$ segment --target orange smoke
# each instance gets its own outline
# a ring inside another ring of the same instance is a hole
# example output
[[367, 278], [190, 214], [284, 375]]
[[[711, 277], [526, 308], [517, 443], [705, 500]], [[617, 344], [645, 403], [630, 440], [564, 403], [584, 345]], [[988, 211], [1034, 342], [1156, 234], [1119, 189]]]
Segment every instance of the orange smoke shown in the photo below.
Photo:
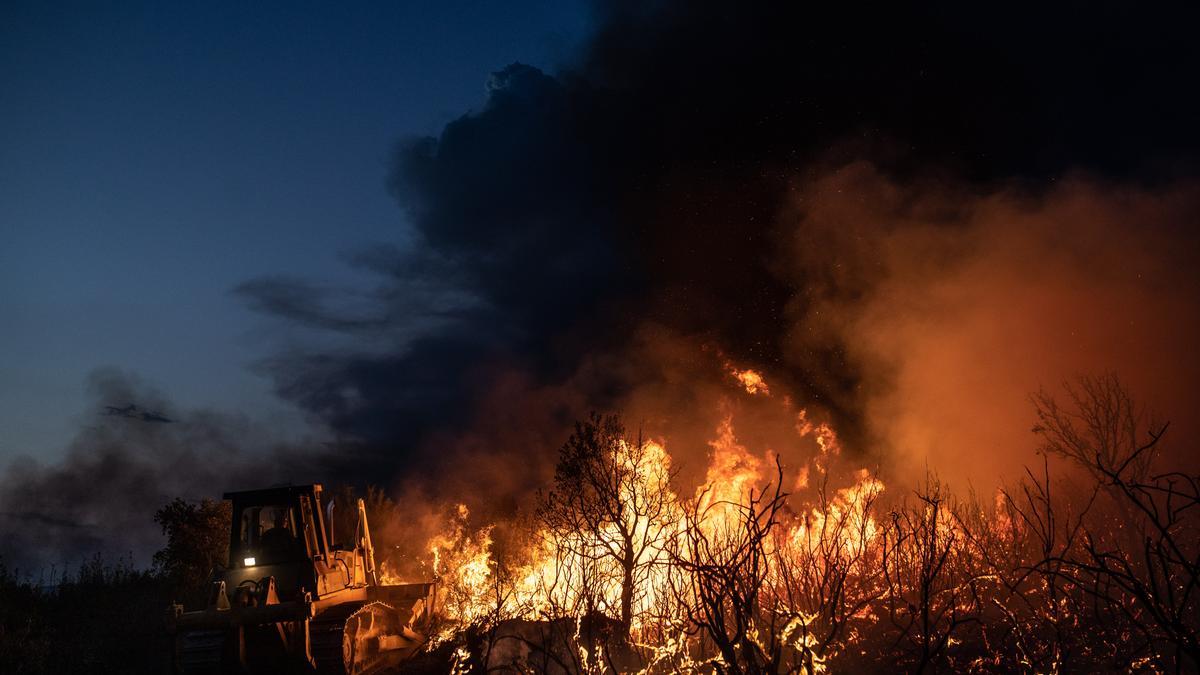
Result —
[[928, 466], [953, 479], [985, 486], [1015, 475], [1034, 457], [1029, 394], [1086, 373], [1116, 371], [1150, 410], [1171, 421], [1176, 440], [1195, 434], [1196, 381], [1200, 381], [1200, 303], [1200, 268], [1195, 263], [1200, 192], [1192, 182], [1154, 189], [1130, 189], [1072, 177], [1036, 195], [1009, 186], [983, 193], [935, 183], [900, 184], [864, 164], [852, 164], [799, 187], [802, 196], [785, 218], [790, 234], [780, 265], [808, 285], [806, 295], [796, 298], [788, 351], [793, 363], [803, 364], [813, 344], [839, 344], [864, 378], [858, 392], [864, 422], [882, 451], [910, 475], [918, 475]]

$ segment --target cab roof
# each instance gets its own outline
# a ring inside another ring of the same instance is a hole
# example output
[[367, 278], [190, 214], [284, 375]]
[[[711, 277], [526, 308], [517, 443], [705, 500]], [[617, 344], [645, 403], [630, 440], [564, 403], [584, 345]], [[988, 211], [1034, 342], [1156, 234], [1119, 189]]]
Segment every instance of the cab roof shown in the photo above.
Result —
[[282, 501], [288, 501], [299, 495], [305, 495], [323, 491], [320, 483], [312, 483], [310, 484], [283, 486], [252, 490], [223, 493], [223, 499], [245, 502], [255, 502], [268, 503]]

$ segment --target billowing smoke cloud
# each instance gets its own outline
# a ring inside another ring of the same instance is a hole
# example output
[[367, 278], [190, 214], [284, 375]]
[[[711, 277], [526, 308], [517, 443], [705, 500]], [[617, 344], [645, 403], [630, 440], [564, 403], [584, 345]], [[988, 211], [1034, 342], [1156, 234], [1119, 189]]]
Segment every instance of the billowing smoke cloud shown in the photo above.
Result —
[[[128, 557], [135, 566], [148, 565], [152, 553], [163, 545], [162, 537], [152, 519], [155, 511], [176, 497], [194, 499], [218, 497], [225, 490], [260, 486], [294, 478], [307, 478], [303, 453], [274, 441], [272, 434], [241, 415], [226, 412], [177, 410], [163, 394], [128, 374], [112, 369], [99, 369], [88, 376], [87, 387], [93, 417], [78, 433], [61, 461], [46, 466], [28, 457], [12, 461], [0, 482], [0, 530], [4, 535], [4, 563], [35, 576], [49, 572], [50, 565], [69, 572], [83, 560], [99, 552], [109, 560]], [[285, 453], [288, 462], [273, 461]]]
[[[1182, 187], [1156, 188], [1196, 167], [1198, 99], [1186, 79], [1197, 63], [1193, 7], [1144, 12], [1116, 2], [1077, 8], [1016, 4], [864, 7], [843, 3], [729, 7], [690, 2], [617, 3], [599, 6], [597, 31], [574, 65], [556, 75], [514, 64], [492, 77], [487, 105], [447, 125], [439, 137], [409, 140], [397, 149], [390, 185], [414, 229], [404, 246], [355, 256], [382, 280], [363, 311], [339, 307], [329, 293], [284, 280], [251, 281], [237, 291], [253, 305], [306, 326], [364, 338], [359, 346], [284, 354], [264, 365], [282, 394], [331, 426], [346, 441], [327, 467], [335, 475], [378, 482], [425, 473], [446, 481], [446, 458], [468, 456], [491, 476], [505, 477], [514, 456], [545, 457], [573, 418], [589, 408], [625, 406], [668, 426], [668, 406], [638, 405], [660, 383], [691, 387], [681, 371], [708, 372], [696, 350], [764, 368], [798, 396], [830, 414], [850, 444], [866, 454], [882, 445], [930, 446], [912, 429], [929, 421], [982, 454], [1018, 440], [1007, 434], [955, 436], [951, 428], [989, 429], [963, 421], [980, 408], [955, 408], [964, 390], [1003, 397], [1003, 422], [1017, 432], [1012, 392], [1056, 383], [1062, 370], [1130, 367], [1131, 352], [1096, 347], [1137, 337], [1082, 320], [1115, 292], [1126, 304], [1151, 294], [1149, 263], [1162, 248], [1193, 255]], [[1109, 258], [1142, 226], [1155, 232], [1138, 247], [1142, 283], [1119, 276], [1131, 268]], [[1061, 332], [1074, 329], [1092, 359], [1071, 358]], [[1084, 187], [1061, 187], [1060, 179], [1083, 169], [1098, 178]], [[940, 389], [919, 384], [939, 370], [954, 369]], [[913, 417], [945, 395], [941, 419]], [[525, 471], [513, 490], [524, 490], [541, 474]], [[1157, 353], [1166, 347], [1144, 335], [1139, 348]], [[650, 364], [655, 353], [691, 366]], [[1053, 347], [1034, 357], [1039, 344], [1038, 327]], [[647, 349], [676, 339], [690, 348]], [[874, 167], [857, 181], [856, 161]], [[1069, 326], [1063, 305], [1080, 320]]]

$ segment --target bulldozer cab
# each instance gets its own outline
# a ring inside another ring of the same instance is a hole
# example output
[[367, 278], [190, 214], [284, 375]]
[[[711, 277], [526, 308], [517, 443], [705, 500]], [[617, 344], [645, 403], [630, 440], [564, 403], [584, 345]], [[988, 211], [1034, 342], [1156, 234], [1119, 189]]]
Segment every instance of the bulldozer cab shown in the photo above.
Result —
[[242, 557], [243, 564], [274, 564], [299, 560], [310, 557], [302, 545], [299, 533], [304, 530], [303, 524], [298, 526], [295, 508], [288, 505], [274, 504], [248, 506], [242, 510], [239, 520], [239, 550], [237, 554]]
[[329, 550], [321, 509], [321, 486], [317, 484], [304, 485], [225, 493], [224, 498], [231, 501], [232, 510], [229, 573], [235, 577], [260, 578], [269, 575], [275, 576], [282, 596], [290, 596], [303, 590], [314, 590], [314, 562], [328, 560]]
[[305, 485], [227, 493], [223, 497], [231, 501], [234, 526], [231, 530], [230, 555], [230, 568], [294, 562], [324, 558], [328, 553], [324, 524], [321, 518], [320, 500], [322, 489], [319, 484]]

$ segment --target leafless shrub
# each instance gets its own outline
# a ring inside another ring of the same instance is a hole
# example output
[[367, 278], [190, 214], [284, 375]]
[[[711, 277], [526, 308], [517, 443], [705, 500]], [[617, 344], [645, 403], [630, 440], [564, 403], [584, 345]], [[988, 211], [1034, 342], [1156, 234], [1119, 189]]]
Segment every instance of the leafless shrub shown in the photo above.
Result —
[[798, 517], [802, 525], [783, 538], [775, 550], [771, 589], [778, 606], [793, 623], [795, 636], [791, 639], [807, 673], [818, 672], [822, 663], [844, 652], [849, 642], [855, 642], [860, 631], [877, 619], [872, 608], [886, 590], [879, 578], [880, 552], [873, 542], [876, 528], [873, 511], [880, 493], [874, 483], [869, 483], [846, 502], [838, 503], [830, 493], [827, 474], [823, 474], [816, 490], [816, 504]]
[[964, 544], [965, 538], [959, 527], [953, 500], [936, 478], [930, 477], [915, 495], [916, 502], [903, 501], [891, 514], [880, 537], [881, 566], [886, 587], [882, 602], [887, 626], [884, 633], [892, 644], [891, 651], [905, 670], [918, 673], [938, 669], [946, 665], [950, 649], [961, 640], [960, 632], [967, 626], [979, 622], [985, 588], [989, 581], [986, 569]]
[[706, 661], [716, 672], [733, 674], [803, 672], [803, 658], [791, 647], [789, 639], [796, 628], [788, 608], [776, 606], [768, 580], [774, 547], [773, 538], [788, 496], [781, 491], [782, 471], [780, 467], [775, 484], [757, 492], [751, 491], [744, 503], [709, 502], [702, 495], [686, 505], [683, 535], [672, 562], [682, 573], [684, 580], [677, 597], [685, 618], [721, 656]]
[[1128, 650], [1136, 663], [1176, 672], [1200, 668], [1200, 514], [1200, 477], [1181, 472], [1155, 470], [1167, 424], [1145, 427], [1144, 416], [1135, 413], [1129, 394], [1114, 375], [1095, 378], [1081, 378], [1076, 386], [1067, 388], [1074, 407], [1062, 408], [1046, 395], [1035, 400], [1046, 451], [1071, 458], [1094, 478], [1098, 489], [1113, 508], [1101, 511], [1084, 526], [1079, 544], [1047, 557], [1040, 566], [1047, 574], [1063, 577], [1089, 595], [1097, 622], [1119, 625], [1129, 635]]

